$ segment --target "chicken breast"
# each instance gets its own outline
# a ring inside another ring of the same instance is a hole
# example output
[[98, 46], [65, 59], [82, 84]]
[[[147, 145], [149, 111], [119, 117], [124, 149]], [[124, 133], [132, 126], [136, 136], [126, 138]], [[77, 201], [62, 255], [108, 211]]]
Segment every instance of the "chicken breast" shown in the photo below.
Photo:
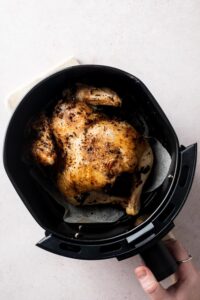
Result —
[[[140, 206], [140, 197], [143, 186], [150, 172], [153, 161], [153, 156], [151, 148], [146, 140], [140, 136], [138, 132], [131, 125], [125, 121], [110, 119], [102, 113], [95, 111], [91, 105], [100, 105], [121, 106], [121, 100], [117, 94], [109, 89], [105, 88], [102, 89], [83, 85], [79, 85], [75, 93], [75, 97], [69, 98], [70, 93], [66, 91], [67, 100], [62, 100], [54, 107], [52, 118], [43, 120], [45, 126], [38, 128], [38, 139], [33, 143], [32, 153], [39, 162], [44, 165], [51, 165], [55, 162], [56, 156], [53, 141], [50, 136], [53, 135], [59, 151], [58, 159], [62, 160], [62, 169], [57, 170], [57, 186], [61, 193], [66, 197], [67, 201], [74, 205], [90, 205], [99, 203], [104, 204], [109, 203], [121, 205], [126, 210], [127, 214], [134, 215], [138, 213]], [[102, 190], [108, 185], [112, 186], [115, 182], [118, 176], [123, 173], [138, 173], [134, 180], [130, 198], [106, 195]], [[40, 146], [46, 141], [46, 148]]]
[[[113, 183], [118, 175], [123, 172], [133, 172], [137, 164], [137, 159], [135, 151], [135, 143], [133, 142], [137, 135], [136, 131], [131, 126], [125, 122], [121, 122], [105, 120], [98, 121], [96, 118], [96, 123], [85, 128], [85, 131], [68, 139], [67, 146], [66, 169], [58, 175], [58, 186], [62, 193], [68, 197], [74, 197], [70, 200], [75, 204], [81, 204], [76, 200], [76, 196], [89, 191], [100, 190], [105, 186]], [[55, 130], [56, 126], [54, 122], [53, 122]]]
[[137, 164], [133, 169], [133, 173], [136, 168], [137, 172], [134, 177], [132, 185], [131, 196], [127, 198], [126, 197], [122, 197], [109, 195], [100, 191], [93, 191], [87, 194], [83, 198], [79, 197], [74, 201], [70, 202], [77, 206], [79, 201], [80, 202], [84, 201], [84, 205], [105, 204], [116, 204], [122, 206], [126, 211], [127, 215], [138, 215], [140, 208], [140, 198], [142, 191], [144, 185], [150, 173], [153, 163], [153, 155], [152, 150], [150, 146], [146, 140], [140, 137], [136, 140], [135, 145], [135, 149], [134, 154], [135, 152]]

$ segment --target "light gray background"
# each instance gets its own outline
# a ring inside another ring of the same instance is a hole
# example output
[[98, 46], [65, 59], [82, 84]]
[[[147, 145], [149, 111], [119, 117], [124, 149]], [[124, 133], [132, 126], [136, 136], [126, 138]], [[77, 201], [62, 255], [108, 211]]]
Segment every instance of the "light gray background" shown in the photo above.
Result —
[[[73, 55], [83, 63], [93, 63], [110, 65], [126, 70], [142, 79], [161, 105], [174, 127], [182, 144], [187, 145], [200, 140], [200, 29], [200, 2], [196, 0], [157, 0], [119, 1], [105, 0], [101, 1], [89, 0], [75, 1], [71, 0], [53, 1], [45, 0], [13, 1], [1, 0], [0, 7], [0, 97], [1, 104], [0, 115], [0, 143], [2, 149], [4, 133], [11, 114], [6, 105], [6, 96], [16, 88], [29, 82], [47, 69]], [[119, 262], [114, 259], [104, 261], [79, 261], [57, 256], [36, 248], [34, 244], [43, 237], [43, 231], [36, 223], [26, 209], [14, 190], [3, 169], [2, 160], [0, 161], [0, 300], [39, 300], [43, 299], [54, 300], [112, 300], [133, 299], [142, 300], [146, 298], [133, 274], [133, 269], [140, 262], [138, 257]], [[176, 220], [176, 234], [194, 256], [194, 261], [200, 266], [199, 250], [200, 206], [199, 162], [194, 183], [186, 205]]]

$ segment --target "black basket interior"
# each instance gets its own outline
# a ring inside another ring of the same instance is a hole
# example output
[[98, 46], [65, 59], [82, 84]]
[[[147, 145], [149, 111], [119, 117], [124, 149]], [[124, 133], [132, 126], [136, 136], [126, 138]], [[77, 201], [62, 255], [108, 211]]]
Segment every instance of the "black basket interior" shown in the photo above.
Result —
[[[79, 82], [101, 87], [103, 86], [108, 87], [116, 91], [122, 99], [123, 103], [121, 111], [107, 108], [107, 113], [117, 114], [126, 119], [131, 123], [142, 133], [155, 138], [160, 141], [170, 154], [172, 161], [169, 172], [170, 174], [174, 174], [177, 166], [178, 154], [178, 143], [177, 138], [171, 125], [153, 97], [144, 85], [136, 78], [131, 75], [117, 69], [101, 66], [80, 66], [72, 67], [55, 74], [44, 80], [36, 86], [25, 96], [23, 100], [17, 108], [10, 122], [6, 137], [4, 151], [4, 165], [11, 180], [22, 200], [38, 223], [46, 230], [65, 238], [73, 238], [80, 224], [66, 224], [63, 220], [64, 209], [45, 191], [41, 187], [30, 174], [31, 165], [29, 166], [21, 159], [24, 145], [24, 131], [30, 119], [40, 111], [52, 105], [61, 97], [61, 93], [66, 87], [70, 87]], [[125, 216], [116, 222], [111, 224], [100, 224], [84, 225], [81, 232], [80, 239], [85, 240], [97, 240], [109, 238], [126, 233], [133, 229], [135, 217]], [[172, 181], [167, 178], [163, 184], [156, 191], [149, 193], [143, 193], [141, 200], [142, 205], [141, 214], [146, 213], [150, 215], [155, 212], [166, 198], [172, 185]]]

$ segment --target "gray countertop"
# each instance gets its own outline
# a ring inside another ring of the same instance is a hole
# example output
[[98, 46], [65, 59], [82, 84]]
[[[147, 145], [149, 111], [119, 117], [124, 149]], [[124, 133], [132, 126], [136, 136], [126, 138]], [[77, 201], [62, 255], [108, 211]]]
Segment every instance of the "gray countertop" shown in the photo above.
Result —
[[[111, 65], [125, 70], [137, 76], [145, 83], [162, 107], [175, 129], [182, 145], [188, 145], [200, 141], [200, 2], [194, 0], [146, 1], [116, 1], [74, 0], [47, 1], [1, 0], [0, 25], [1, 30], [0, 49], [0, 99], [1, 103], [0, 118], [0, 146], [2, 150], [5, 131], [11, 114], [7, 106], [6, 100], [10, 92], [30, 81], [52, 66], [73, 55], [79, 59], [81, 63], [90, 63]], [[1, 160], [0, 165], [0, 300], [39, 300], [47, 298], [49, 300], [112, 300], [133, 299], [142, 300], [146, 298], [134, 276], [133, 271], [140, 261], [138, 256], [119, 262], [114, 259], [102, 261], [79, 261], [53, 255], [34, 246], [35, 243], [43, 237], [44, 233], [31, 216], [16, 193], [5, 173]], [[194, 183], [186, 204], [176, 220], [175, 233], [194, 257], [194, 261], [200, 268], [200, 242], [199, 238], [200, 218], [200, 203], [199, 162], [198, 162]]]

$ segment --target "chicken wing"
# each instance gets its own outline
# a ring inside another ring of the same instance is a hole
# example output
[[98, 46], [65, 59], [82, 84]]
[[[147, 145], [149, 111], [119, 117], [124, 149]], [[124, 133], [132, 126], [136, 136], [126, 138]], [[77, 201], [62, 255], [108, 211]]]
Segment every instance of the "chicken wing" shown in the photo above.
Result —
[[80, 84], [78, 84], [75, 96], [78, 101], [82, 101], [89, 104], [94, 105], [106, 105], [117, 106], [121, 106], [121, 100], [117, 94], [117, 93], [112, 90], [108, 88], [98, 88], [86, 85]]
[[36, 121], [34, 121], [32, 125], [32, 129], [36, 135], [36, 137], [33, 142], [32, 145], [32, 153], [35, 158], [37, 162], [43, 165], [52, 165], [55, 163], [57, 155], [55, 149], [54, 144], [53, 142], [48, 118], [43, 114], [41, 114]]

